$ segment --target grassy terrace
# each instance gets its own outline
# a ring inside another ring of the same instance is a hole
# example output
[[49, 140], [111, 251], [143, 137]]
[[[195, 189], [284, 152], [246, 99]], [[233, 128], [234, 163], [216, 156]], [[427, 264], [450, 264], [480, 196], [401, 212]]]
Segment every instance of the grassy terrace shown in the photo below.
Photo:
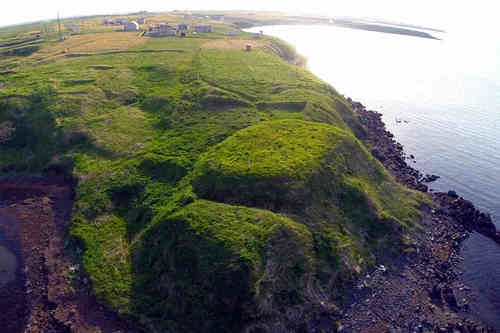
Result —
[[[39, 25], [0, 30], [0, 45], [18, 39], [20, 45], [0, 47], [0, 169], [4, 175], [61, 172], [78, 177], [73, 217], [69, 233], [76, 261], [81, 261], [84, 270], [73, 278], [90, 277], [94, 292], [101, 301], [151, 332], [234, 332], [256, 327], [270, 332], [299, 324], [295, 318], [312, 316], [311, 307], [341, 305], [343, 286], [376, 264], [382, 256], [396, 254], [405, 249], [405, 234], [418, 226], [417, 206], [423, 197], [396, 184], [379, 163], [368, 154], [357, 118], [341, 95], [306, 70], [282, 59], [294, 59], [293, 48], [269, 36], [256, 41], [235, 26], [255, 23], [243, 14], [223, 22], [213, 22], [215, 33], [150, 39], [135, 33], [116, 32], [98, 24], [100, 19], [79, 20], [83, 32], [59, 43], [52, 34], [30, 42]], [[183, 16], [169, 14], [151, 17], [149, 22], [180, 23]], [[255, 46], [251, 52], [242, 51], [247, 42]], [[237, 29], [238, 35], [230, 37], [225, 32]]]

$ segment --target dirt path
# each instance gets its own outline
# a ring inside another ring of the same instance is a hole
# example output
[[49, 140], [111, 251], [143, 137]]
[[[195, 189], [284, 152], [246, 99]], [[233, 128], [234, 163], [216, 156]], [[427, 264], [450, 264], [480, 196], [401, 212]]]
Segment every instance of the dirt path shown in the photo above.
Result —
[[247, 45], [251, 45], [252, 49], [256, 50], [257, 49], [264, 49], [267, 43], [263, 41], [253, 40], [247, 40], [229, 39], [224, 40], [216, 40], [204, 43], [201, 47], [204, 49], [214, 49], [237, 50], [245, 50]]
[[0, 321], [9, 329], [5, 332], [24, 332], [28, 333], [43, 332], [137, 332], [125, 322], [96, 302], [88, 291], [85, 281], [78, 287], [71, 278], [71, 274], [75, 267], [72, 263], [70, 256], [65, 249], [66, 236], [72, 210], [73, 194], [71, 185], [55, 179], [25, 178], [0, 180], [0, 229], [5, 238], [3, 244], [18, 256], [18, 267], [16, 280], [0, 288], [0, 295], [3, 296], [0, 302]]

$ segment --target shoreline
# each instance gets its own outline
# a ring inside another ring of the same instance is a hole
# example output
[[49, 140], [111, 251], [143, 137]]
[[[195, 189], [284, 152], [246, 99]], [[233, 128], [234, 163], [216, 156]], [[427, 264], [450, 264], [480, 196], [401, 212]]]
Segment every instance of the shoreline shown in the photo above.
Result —
[[303, 17], [294, 17], [296, 20], [292, 22], [287, 21], [275, 20], [252, 22], [248, 22], [248, 26], [243, 27], [243, 29], [253, 29], [266, 26], [285, 25], [307, 25], [312, 26], [316, 25], [351, 29], [375, 32], [379, 33], [396, 35], [436, 40], [441, 40], [441, 38], [435, 37], [430, 33], [421, 30], [426, 30], [435, 33], [444, 33], [444, 31], [437, 29], [422, 28], [404, 24], [392, 24], [377, 22], [370, 22], [359, 19], [346, 19]]
[[440, 176], [425, 174], [411, 166], [405, 161], [413, 159], [411, 155], [407, 157], [402, 145], [394, 140], [394, 135], [387, 130], [379, 112], [367, 110], [361, 103], [346, 98], [359, 118], [366, 133], [364, 141], [370, 143], [372, 155], [380, 161], [397, 181], [410, 188], [423, 192], [429, 193], [433, 204], [421, 206], [423, 232], [411, 236], [410, 245], [413, 250], [385, 265], [380, 265], [376, 271], [367, 275], [357, 283], [351, 296], [350, 305], [345, 312], [336, 313], [335, 320], [337, 327], [336, 331], [349, 332], [481, 332], [496, 332], [495, 329], [485, 326], [470, 310], [470, 301], [469, 288], [461, 281], [457, 266], [461, 262], [460, 252], [462, 244], [474, 230], [500, 243], [500, 235], [488, 214], [480, 212], [471, 202], [464, 199], [451, 190], [447, 192], [429, 192], [428, 185]]
[[[374, 147], [371, 151], [372, 155], [379, 160], [396, 179], [407, 187], [424, 192], [429, 192], [428, 184], [440, 178], [439, 176], [430, 174], [424, 174], [420, 171], [410, 166], [406, 161], [408, 159], [413, 160], [413, 155], [407, 156], [402, 145], [394, 140], [394, 135], [385, 129], [386, 127], [381, 118], [382, 114], [375, 111], [367, 110], [365, 106], [347, 97], [348, 101], [359, 116], [363, 126], [367, 134], [367, 141], [371, 143]], [[430, 192], [433, 200], [439, 201], [441, 206], [445, 206], [447, 213], [456, 219], [456, 222], [466, 227], [470, 231], [476, 231], [500, 244], [500, 233], [492, 221], [491, 216], [487, 213], [481, 212], [474, 207], [473, 203], [461, 197], [453, 190], [449, 190], [447, 193], [439, 192]]]

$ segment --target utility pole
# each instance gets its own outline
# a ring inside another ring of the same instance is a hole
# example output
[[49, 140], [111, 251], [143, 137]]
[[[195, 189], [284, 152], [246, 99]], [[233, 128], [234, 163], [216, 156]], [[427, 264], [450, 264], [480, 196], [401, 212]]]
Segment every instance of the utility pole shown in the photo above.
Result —
[[40, 33], [41, 37], [46, 38], [47, 38], [47, 28], [45, 24], [46, 23], [41, 23], [40, 29]]
[[59, 40], [62, 40], [61, 31], [61, 25], [59, 11], [57, 15], [58, 26], [58, 30]]

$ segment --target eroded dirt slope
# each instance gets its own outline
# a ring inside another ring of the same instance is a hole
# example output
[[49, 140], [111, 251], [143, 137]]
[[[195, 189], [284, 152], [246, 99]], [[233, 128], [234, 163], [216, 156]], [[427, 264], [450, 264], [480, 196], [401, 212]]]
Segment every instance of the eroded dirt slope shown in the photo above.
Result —
[[128, 324], [96, 302], [89, 292], [88, 284], [85, 279], [78, 284], [70, 277], [79, 268], [72, 263], [69, 251], [65, 250], [67, 243], [66, 232], [71, 215], [73, 199], [72, 185], [57, 179], [25, 178], [21, 179], [0, 179], [0, 229], [3, 235], [3, 245], [16, 254], [18, 259], [17, 275], [15, 280], [0, 288], [1, 299], [0, 304], [0, 320], [9, 333], [24, 332], [29, 333], [42, 332], [136, 332]]

